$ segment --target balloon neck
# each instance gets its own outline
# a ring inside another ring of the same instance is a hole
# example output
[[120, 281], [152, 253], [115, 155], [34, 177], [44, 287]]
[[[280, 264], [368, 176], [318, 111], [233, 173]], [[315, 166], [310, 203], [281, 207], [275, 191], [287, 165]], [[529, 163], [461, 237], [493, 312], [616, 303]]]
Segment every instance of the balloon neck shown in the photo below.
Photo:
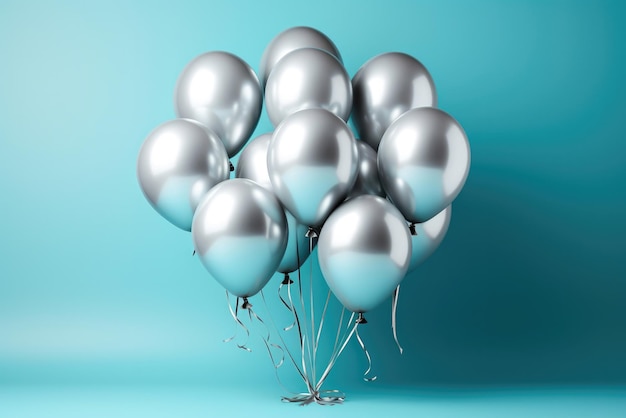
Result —
[[243, 301], [241, 307], [241, 308], [245, 310], [251, 308], [252, 306], [253, 305], [249, 302], [247, 297], [243, 297]]
[[308, 238], [314, 238], [318, 237], [319, 234], [317, 230], [313, 227], [309, 227], [305, 235]]
[[356, 321], [357, 324], [367, 324], [368, 322], [365, 318], [362, 312], [359, 312]]
[[417, 223], [411, 223], [409, 226], [409, 230], [411, 234], [411, 235], [415, 236], [419, 235], [418, 234], [415, 228], [416, 224]]
[[231, 164], [233, 163], [229, 161], [229, 168], [231, 172], [235, 171], [235, 168], [233, 164]]
[[282, 282], [283, 285], [288, 285], [293, 283], [293, 280], [290, 279], [289, 274], [290, 273], [284, 273], [284, 278]]

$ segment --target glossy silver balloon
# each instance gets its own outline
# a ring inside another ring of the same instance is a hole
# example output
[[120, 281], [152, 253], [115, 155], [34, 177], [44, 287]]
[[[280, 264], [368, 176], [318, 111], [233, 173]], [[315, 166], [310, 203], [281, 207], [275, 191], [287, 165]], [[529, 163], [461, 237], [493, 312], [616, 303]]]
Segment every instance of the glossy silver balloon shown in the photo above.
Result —
[[207, 194], [198, 208], [193, 220], [192, 235], [195, 249], [203, 265], [214, 278], [231, 293], [239, 297], [249, 297], [261, 290], [273, 275], [281, 260], [287, 244], [287, 222], [280, 204], [272, 193], [248, 179], [232, 179], [220, 183]]
[[451, 215], [451, 206], [449, 206], [434, 217], [423, 223], [415, 225], [416, 235], [411, 235], [412, 247], [411, 259], [408, 271], [412, 271], [432, 255], [442, 242], [447, 232], [450, 223]]
[[242, 151], [237, 164], [235, 175], [238, 178], [247, 178], [257, 183], [268, 190], [273, 192], [273, 188], [269, 176], [267, 164], [267, 153], [270, 141], [272, 137], [272, 133], [265, 133], [251, 140]]
[[[241, 153], [237, 167], [236, 174], [236, 178], [247, 178], [255, 182], [273, 193], [273, 188], [269, 176], [267, 165], [267, 157], [268, 149], [272, 134], [263, 134], [250, 141]], [[288, 241], [286, 250], [277, 271], [284, 273], [289, 273], [297, 270], [308, 257], [310, 253], [309, 239], [305, 236], [307, 231], [307, 227], [297, 222], [295, 218], [286, 209], [285, 211], [288, 227]]]
[[325, 35], [319, 31], [310, 27], [301, 26], [290, 28], [280, 33], [270, 42], [264, 51], [262, 57], [259, 72], [259, 77], [264, 87], [274, 66], [287, 54], [295, 50], [303, 48], [315, 48], [323, 50], [334, 56], [341, 62], [341, 56], [335, 44]]
[[271, 182], [275, 193], [283, 204], [295, 217], [300, 223], [312, 227], [320, 227], [332, 210], [346, 198], [355, 181], [358, 167], [358, 154], [356, 142], [352, 133], [344, 121], [330, 112], [322, 109], [309, 109], [292, 114], [274, 131], [268, 150], [268, 168]]
[[377, 153], [368, 145], [361, 141], [357, 141], [358, 151], [358, 174], [353, 188], [348, 197], [351, 198], [366, 194], [377, 195], [382, 197], [386, 196], [383, 188], [380, 182], [377, 165]]
[[352, 81], [354, 99], [352, 120], [360, 138], [377, 150], [381, 139], [385, 131], [393, 121], [409, 109], [426, 106], [433, 107], [437, 106], [437, 98], [434, 83], [431, 76], [427, 70], [418, 60], [404, 53], [391, 52], [379, 55], [366, 62], [358, 71]]
[[378, 168], [382, 184], [388, 196], [408, 221], [418, 223], [425, 222], [443, 210], [456, 198], [463, 186], [468, 175], [470, 163], [470, 151], [468, 139], [463, 129], [457, 121], [442, 110], [424, 107], [410, 110], [393, 122], [382, 138], [378, 152]]
[[198, 56], [188, 64], [178, 78], [175, 91], [174, 100], [176, 113], [179, 117], [197, 120], [215, 132], [222, 141], [230, 158], [238, 153], [250, 137], [258, 122], [262, 106], [262, 93], [258, 79], [251, 67], [240, 58], [227, 52], [213, 51]]
[[161, 124], [148, 135], [140, 150], [137, 163], [137, 175], [142, 191], [149, 202], [161, 215], [177, 227], [187, 231], [191, 230], [192, 220], [195, 210], [202, 198], [213, 186], [229, 178], [229, 163], [227, 154], [217, 135], [199, 123], [188, 119], [176, 119]]
[[271, 122], [276, 126], [288, 116], [300, 110], [318, 108], [329, 110], [345, 121], [350, 115], [352, 103], [352, 90], [350, 78], [340, 61], [332, 55], [320, 49], [302, 48], [285, 55], [275, 66], [268, 79], [265, 92], [266, 109]]
[[321, 230], [318, 245], [318, 257], [323, 276], [335, 295], [346, 308], [353, 312], [367, 312], [389, 297], [404, 277], [409, 266], [411, 250], [411, 241], [406, 222], [398, 210], [386, 200], [378, 196], [364, 195], [350, 200], [342, 205], [333, 212]]

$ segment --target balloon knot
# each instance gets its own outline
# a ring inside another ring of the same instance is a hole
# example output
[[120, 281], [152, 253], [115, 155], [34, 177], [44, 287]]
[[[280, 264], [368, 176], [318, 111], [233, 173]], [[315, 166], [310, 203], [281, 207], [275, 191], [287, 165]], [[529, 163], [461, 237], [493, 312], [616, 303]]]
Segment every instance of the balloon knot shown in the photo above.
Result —
[[235, 171], [235, 168], [233, 164], [231, 164], [233, 163], [229, 161], [229, 168], [231, 172]]
[[313, 227], [309, 227], [305, 235], [308, 238], [313, 238], [318, 237], [318, 231]]
[[243, 301], [241, 307], [243, 310], [248, 309], [252, 307], [252, 306], [251, 302], [250, 304], [247, 297], [243, 297]]
[[284, 278], [282, 282], [283, 285], [288, 285], [293, 283], [293, 280], [290, 279], [289, 274], [290, 273], [284, 273]]
[[411, 234], [411, 235], [415, 236], [419, 235], [418, 234], [415, 228], [416, 223], [411, 223], [409, 226], [409, 230]]
[[368, 322], [363, 315], [363, 314], [361, 311], [358, 315], [358, 319], [357, 317], [356, 322], [358, 324], [367, 324]]

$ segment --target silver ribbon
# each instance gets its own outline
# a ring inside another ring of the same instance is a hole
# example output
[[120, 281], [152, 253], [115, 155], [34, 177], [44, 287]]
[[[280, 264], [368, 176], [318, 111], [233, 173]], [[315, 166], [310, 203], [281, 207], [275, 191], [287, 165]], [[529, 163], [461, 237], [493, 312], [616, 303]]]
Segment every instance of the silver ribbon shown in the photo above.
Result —
[[[247, 309], [251, 323], [253, 322], [253, 318], [259, 322], [266, 330], [266, 335], [262, 335], [262, 339], [266, 347], [271, 361], [275, 369], [276, 370], [281, 367], [284, 362], [284, 352], [283, 348], [279, 345], [271, 342], [271, 336], [269, 328], [261, 318], [253, 311], [252, 306], [245, 298], [245, 309]], [[275, 362], [274, 357], [271, 351], [271, 346], [281, 351], [281, 360], [277, 363]]]
[[397, 308], [399, 296], [400, 286], [399, 284], [393, 292], [392, 303], [392, 330], [394, 339], [396, 343], [401, 354], [403, 353], [403, 349], [399, 342], [397, 335]]
[[[279, 331], [278, 335], [284, 347], [284, 351], [292, 362], [294, 366], [302, 378], [306, 381], [307, 379], [303, 372], [298, 365]], [[262, 289], [260, 292], [264, 304], [269, 313], [269, 309], [265, 298]], [[286, 389], [286, 387], [282, 383], [278, 375], [277, 371], [278, 367], [276, 367], [276, 376], [279, 383], [282, 386]], [[270, 320], [276, 329], [276, 326], [273, 319], [271, 315], [269, 315]], [[291, 392], [288, 388], [287, 391]]]
[[364, 322], [359, 322], [358, 319], [355, 328], [355, 332], [357, 340], [367, 359], [368, 363], [368, 367], [366, 371], [364, 372], [363, 379], [368, 382], [375, 381], [377, 378], [377, 376], [367, 377], [367, 376], [370, 372], [372, 367], [372, 363], [370, 355], [358, 332], [358, 325]]
[[[226, 291], [226, 297], [229, 309], [232, 316], [237, 325], [241, 327], [246, 333], [246, 342], [243, 344], [237, 344], [237, 347], [246, 351], [251, 352], [251, 349], [246, 346], [247, 342], [249, 339], [250, 333], [248, 329], [238, 317], [238, 313], [239, 297], [237, 297], [235, 304], [235, 311], [232, 307], [230, 301], [229, 293], [230, 292]], [[237, 327], [233, 336], [229, 338], [223, 340], [223, 342], [227, 343], [235, 339], [237, 334]]]
[[310, 404], [314, 402], [321, 405], [334, 405], [343, 403], [345, 399], [345, 395], [343, 392], [336, 390], [325, 390], [323, 391], [316, 391], [313, 393], [299, 393], [292, 397], [282, 397], [282, 401], [288, 403], [298, 403], [302, 406]]
[[[328, 365], [316, 386], [316, 390], [320, 390], [319, 389], [333, 368], [337, 360], [346, 347], [352, 336], [356, 331], [359, 322], [355, 322], [350, 332], [346, 336], [344, 335], [343, 341], [339, 347], [339, 350], [333, 352], [330, 360]], [[348, 327], [352, 321], [354, 317], [354, 312], [348, 322]]]

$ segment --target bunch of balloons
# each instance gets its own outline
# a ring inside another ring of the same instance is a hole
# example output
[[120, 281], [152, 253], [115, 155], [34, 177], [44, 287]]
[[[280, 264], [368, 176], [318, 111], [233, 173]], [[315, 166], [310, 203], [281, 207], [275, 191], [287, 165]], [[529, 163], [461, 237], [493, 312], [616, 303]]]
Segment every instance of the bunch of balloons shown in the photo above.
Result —
[[[195, 252], [206, 269], [236, 300], [234, 318], [239, 308], [251, 310], [250, 298], [264, 289], [276, 271], [285, 274], [279, 288], [286, 287], [290, 297], [281, 300], [293, 315], [300, 335], [302, 362], [292, 361], [307, 385], [307, 392], [286, 400], [304, 403], [338, 403], [344, 397], [321, 390], [321, 385], [347, 342], [355, 333], [365, 351], [357, 329], [365, 321], [363, 314], [393, 295], [394, 299], [393, 327], [395, 337], [395, 308], [400, 281], [436, 250], [450, 225], [451, 205], [466, 181], [470, 163], [470, 150], [465, 131], [453, 117], [437, 108], [436, 89], [431, 75], [417, 59], [402, 53], [385, 53], [368, 60], [351, 79], [335, 44], [321, 32], [309, 27], [293, 27], [277, 35], [264, 50], [258, 76], [241, 58], [226, 52], [207, 52], [192, 60], [180, 74], [174, 93], [176, 119], [161, 124], [148, 135], [138, 155], [137, 175], [145, 197], [160, 214], [176, 226], [192, 233]], [[306, 306], [296, 306], [291, 297], [291, 273], [298, 270], [317, 244], [321, 272], [331, 292], [352, 315], [321, 377], [315, 378], [315, 332], [315, 317], [311, 299], [311, 330], [300, 319]], [[275, 129], [248, 141], [259, 121], [264, 97], [268, 116]], [[236, 169], [229, 160], [242, 150]], [[356, 136], [346, 123], [351, 115]]]

